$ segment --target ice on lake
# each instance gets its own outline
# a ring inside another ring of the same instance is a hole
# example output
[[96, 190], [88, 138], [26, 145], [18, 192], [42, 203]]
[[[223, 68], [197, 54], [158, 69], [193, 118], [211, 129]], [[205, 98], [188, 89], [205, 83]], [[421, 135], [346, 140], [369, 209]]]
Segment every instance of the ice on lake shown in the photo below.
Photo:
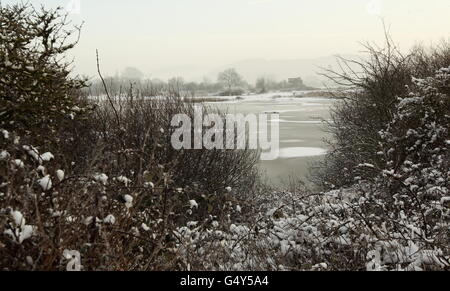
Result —
[[280, 154], [278, 159], [269, 161], [260, 161], [260, 167], [271, 183], [278, 186], [287, 184], [282, 181], [290, 177], [300, 178], [306, 180], [309, 174], [309, 167], [312, 163], [322, 160], [327, 152], [327, 145], [323, 140], [331, 138], [325, 129], [330, 118], [330, 107], [336, 100], [324, 97], [315, 97], [299, 98], [299, 92], [294, 95], [295, 92], [275, 92], [265, 94], [235, 97], [223, 97], [224, 102], [217, 102], [210, 104], [219, 108], [229, 113], [256, 114], [279, 114], [279, 116], [271, 116], [268, 122], [277, 122], [279, 125]]
[[291, 158], [308, 157], [321, 156], [326, 154], [327, 150], [322, 148], [306, 147], [287, 147], [289, 148], [284, 148], [280, 149], [280, 152], [279, 157], [284, 159]]

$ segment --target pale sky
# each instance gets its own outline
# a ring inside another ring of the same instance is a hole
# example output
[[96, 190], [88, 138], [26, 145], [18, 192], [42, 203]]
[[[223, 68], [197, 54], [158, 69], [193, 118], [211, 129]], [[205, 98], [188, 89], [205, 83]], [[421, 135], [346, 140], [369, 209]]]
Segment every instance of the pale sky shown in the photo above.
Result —
[[[72, 1], [72, 18], [75, 23], [85, 22], [80, 43], [73, 53], [77, 72], [95, 76], [95, 49], [99, 49], [105, 74], [112, 75], [127, 66], [133, 66], [144, 72], [146, 76], [159, 77], [154, 74], [163, 69], [176, 71], [181, 68], [204, 70], [206, 74], [210, 70], [247, 59], [260, 58], [271, 60], [302, 59], [314, 58], [338, 54], [356, 54], [361, 48], [359, 42], [372, 41], [379, 43], [383, 42], [382, 17], [390, 28], [394, 40], [405, 50], [419, 42], [426, 44], [435, 43], [450, 36], [450, 0], [239, 0], [57, 0], [33, 1], [30, 3], [66, 7]], [[3, 4], [18, 2], [2, 0]]]

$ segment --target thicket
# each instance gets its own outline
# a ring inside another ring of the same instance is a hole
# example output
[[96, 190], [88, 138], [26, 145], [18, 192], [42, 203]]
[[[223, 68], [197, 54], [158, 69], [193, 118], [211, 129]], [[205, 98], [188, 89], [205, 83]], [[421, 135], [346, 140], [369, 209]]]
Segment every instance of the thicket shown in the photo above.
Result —
[[186, 262], [181, 261], [178, 251], [179, 240], [174, 231], [190, 221], [225, 224], [242, 216], [230, 217], [236, 210], [236, 206], [246, 210], [246, 197], [255, 190], [258, 180], [256, 164], [259, 154], [253, 151], [227, 151], [223, 150], [174, 151], [169, 141], [173, 130], [170, 125], [171, 117], [179, 113], [193, 114], [193, 105], [169, 94], [161, 99], [144, 100], [135, 96], [110, 96], [108, 92], [105, 102], [86, 98], [81, 89], [86, 85], [85, 81], [71, 77], [70, 63], [65, 62], [64, 56], [77, 42], [69, 42], [73, 32], [61, 9], [53, 10], [38, 9], [26, 4], [0, 6], [1, 35], [0, 68], [1, 75], [0, 194], [0, 267], [6, 270], [64, 270], [73, 257], [67, 255], [74, 251], [79, 252], [85, 270], [154, 270], [187, 269]]

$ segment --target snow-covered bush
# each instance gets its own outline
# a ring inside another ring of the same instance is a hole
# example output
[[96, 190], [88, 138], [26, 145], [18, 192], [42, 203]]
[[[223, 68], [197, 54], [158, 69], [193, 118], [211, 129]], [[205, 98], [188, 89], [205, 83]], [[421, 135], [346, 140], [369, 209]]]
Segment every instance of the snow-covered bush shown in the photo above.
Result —
[[450, 67], [440, 69], [434, 76], [423, 79], [414, 79], [414, 84], [410, 89], [409, 95], [400, 98], [394, 117], [385, 130], [380, 132], [383, 142], [381, 143], [383, 155], [386, 159], [386, 166], [383, 174], [393, 179], [393, 191], [402, 190], [415, 195], [422, 201], [430, 199], [436, 201], [449, 194], [450, 144]]
[[74, 47], [77, 42], [78, 27], [71, 29], [62, 9], [53, 10], [37, 9], [27, 4], [0, 4], [0, 126], [5, 129], [26, 130], [38, 129], [45, 127], [47, 131], [57, 124], [61, 118], [70, 118], [80, 113], [85, 109], [76, 101], [78, 90], [86, 84], [84, 80], [70, 77], [71, 69], [70, 64], [63, 61], [65, 53]]
[[314, 181], [326, 190], [349, 186], [361, 179], [373, 179], [377, 174], [372, 167], [357, 167], [361, 164], [370, 164], [383, 169], [385, 160], [379, 150], [379, 143], [382, 142], [379, 131], [384, 130], [387, 124], [392, 121], [400, 96], [404, 96], [409, 93], [408, 87], [414, 86], [412, 78], [426, 78], [432, 76], [437, 70], [450, 64], [450, 43], [445, 43], [430, 49], [419, 47], [414, 48], [409, 54], [405, 55], [398, 51], [393, 41], [388, 38], [386, 46], [381, 48], [377, 46], [367, 45], [367, 57], [360, 60], [351, 60], [341, 59], [341, 67], [344, 71], [329, 71], [325, 73], [339, 85], [349, 88], [348, 95], [336, 103], [331, 113], [332, 121], [329, 128], [334, 137], [329, 141], [330, 151], [323, 163], [319, 163], [314, 172]]
[[374, 186], [369, 184], [361, 184], [349, 188], [315, 195], [273, 192], [271, 203], [261, 205], [266, 211], [262, 211], [250, 221], [242, 223], [219, 223], [212, 218], [203, 222], [193, 221], [176, 229], [175, 234], [178, 239], [176, 247], [184, 268], [188, 270], [261, 270], [357, 270], [370, 271], [393, 270], [450, 270], [449, 233], [449, 221], [443, 221], [436, 224], [432, 233], [426, 235], [421, 229], [421, 219], [416, 216], [407, 217], [403, 210], [398, 215], [390, 212], [390, 202], [384, 199], [385, 192], [376, 192]]
[[[0, 265], [2, 269], [23, 270], [65, 270], [67, 265], [66, 254], [68, 249], [79, 251], [82, 270], [419, 270], [423, 269], [440, 270], [450, 268], [448, 209], [450, 199], [445, 196], [428, 204], [428, 209], [441, 209], [441, 213], [430, 212], [426, 221], [429, 225], [428, 232], [424, 232], [421, 212], [401, 201], [415, 201], [405, 193], [393, 199], [385, 186], [384, 171], [380, 171], [380, 184], [363, 182], [350, 188], [324, 193], [265, 191], [252, 200], [242, 201], [228, 195], [234, 191], [228, 187], [223, 189], [223, 195], [211, 195], [199, 188], [191, 187], [180, 188], [173, 183], [173, 170], [161, 171], [165, 166], [150, 165], [141, 175], [117, 175], [113, 163], [104, 165], [103, 172], [94, 167], [82, 175], [73, 174], [72, 169], [61, 169], [57, 159], [42, 161], [37, 159], [45, 150], [32, 146], [25, 140], [19, 141], [14, 134], [8, 132], [6, 141], [2, 136], [0, 195]], [[222, 199], [216, 205], [222, 206], [209, 209], [213, 197]]]
[[77, 43], [66, 43], [78, 29], [70, 31], [60, 10], [35, 10], [32, 6], [19, 4], [0, 6], [0, 187], [0, 269], [17, 270], [64, 270], [71, 253], [78, 252], [82, 264], [84, 270], [151, 270], [184, 269], [176, 245], [175, 230], [193, 220], [201, 221], [210, 216], [221, 223], [233, 222], [246, 206], [229, 188], [242, 185], [242, 189], [251, 190], [255, 184], [257, 153], [248, 151], [174, 151], [170, 144], [171, 129], [169, 120], [174, 114], [191, 112], [193, 106], [179, 99], [149, 100], [126, 98], [105, 106], [100, 102], [92, 106], [84, 106], [95, 101], [79, 100], [78, 90], [84, 82], [70, 77], [69, 65], [61, 62], [61, 57]]
[[[206, 217], [212, 216], [218, 221], [228, 221], [228, 216], [235, 208], [236, 199], [223, 195], [217, 204], [224, 207], [210, 209], [208, 200], [212, 196], [198, 188], [188, 187], [181, 188], [173, 182], [173, 176], [177, 173], [167, 165], [147, 164], [142, 171], [134, 173], [129, 169], [118, 174], [118, 167], [127, 164], [122, 162], [99, 164], [92, 160], [92, 167], [81, 174], [74, 167], [60, 168], [59, 153], [45, 152], [41, 147], [31, 146], [28, 137], [19, 138], [16, 134], [4, 131], [0, 139], [1, 149], [0, 172], [0, 270], [65, 270], [67, 265], [65, 254], [67, 250], [75, 250], [80, 253], [83, 270], [163, 270], [184, 269], [184, 265], [179, 259], [175, 230], [190, 220], [202, 220]], [[122, 161], [132, 157], [132, 153], [120, 153]], [[113, 153], [103, 152], [104, 157], [112, 157]]]
[[386, 129], [380, 132], [382, 139], [381, 144], [383, 155], [386, 159], [386, 168], [382, 169], [379, 181], [386, 186], [387, 200], [391, 203], [388, 209], [392, 215], [403, 216], [406, 224], [415, 232], [416, 240], [424, 246], [434, 246], [434, 252], [448, 254], [450, 242], [449, 216], [450, 212], [447, 202], [450, 190], [450, 66], [439, 69], [434, 76], [423, 79], [414, 79], [408, 95], [401, 98], [396, 108], [393, 119], [389, 124]]
[[[178, 114], [185, 114], [194, 120], [194, 103], [186, 102], [179, 98], [167, 95], [163, 98], [131, 98], [131, 96], [121, 96], [121, 98], [112, 97], [112, 102], [118, 112], [119, 120], [109, 102], [103, 104], [96, 109], [96, 114], [92, 116], [91, 124], [92, 130], [98, 134], [97, 142], [101, 142], [105, 149], [116, 154], [112, 157], [103, 155], [96, 158], [103, 158], [105, 163], [116, 161], [123, 164], [119, 169], [134, 169], [136, 174], [150, 164], [168, 165], [168, 169], [163, 170], [173, 169], [175, 173], [173, 176], [174, 182], [182, 187], [196, 185], [211, 193], [220, 192], [227, 187], [237, 188], [241, 192], [250, 192], [258, 181], [258, 172], [259, 152], [252, 150], [216, 150], [200, 149], [196, 150], [174, 149], [172, 145], [171, 138], [175, 128], [171, 126], [171, 119]], [[204, 106], [203, 110], [210, 112], [215, 109]]]
[[365, 248], [369, 250], [367, 254], [370, 260], [366, 268], [377, 270], [441, 270], [450, 268], [450, 219], [449, 215], [450, 147], [450, 66], [438, 70], [431, 76], [421, 79], [412, 78], [412, 82], [404, 95], [400, 96], [392, 114], [392, 120], [379, 132], [380, 141], [375, 152], [383, 161], [379, 164], [362, 163], [353, 168], [355, 172], [363, 170], [370, 172], [372, 177], [369, 181], [359, 180], [351, 189], [356, 193], [352, 200], [340, 201], [346, 209], [345, 217], [339, 217], [341, 222], [350, 221], [352, 231], [356, 230], [360, 237], [350, 236], [348, 241], [352, 249], [359, 252]]
[[[321, 270], [450, 270], [450, 197], [449, 192], [450, 170], [450, 67], [444, 67], [425, 79], [415, 79], [393, 109], [392, 120], [379, 132], [380, 142], [374, 152], [381, 157], [383, 167], [369, 163], [362, 163], [355, 166], [355, 171], [371, 171], [373, 177], [365, 182], [362, 178], [348, 188], [319, 194], [274, 193], [254, 202], [253, 206], [258, 206], [258, 215], [242, 224], [192, 223], [176, 231], [182, 242], [181, 248], [186, 264], [198, 263], [194, 268], [220, 270]], [[197, 262], [190, 259], [197, 257]]]

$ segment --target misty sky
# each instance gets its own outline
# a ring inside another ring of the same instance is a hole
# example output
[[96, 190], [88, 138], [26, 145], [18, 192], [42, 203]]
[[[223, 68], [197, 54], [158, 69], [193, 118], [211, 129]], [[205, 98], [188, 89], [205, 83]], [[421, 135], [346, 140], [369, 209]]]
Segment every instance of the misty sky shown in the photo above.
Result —
[[[444, 0], [275, 0], [78, 0], [56, 0], [34, 1], [30, 3], [66, 7], [70, 1], [74, 3], [71, 17], [78, 24], [82, 19], [85, 23], [80, 44], [73, 52], [77, 71], [89, 75], [95, 75], [95, 48], [100, 49], [103, 71], [111, 76], [128, 65], [138, 68], [148, 76], [157, 77], [157, 72], [164, 70], [198, 70], [206, 73], [210, 70], [247, 59], [260, 58], [272, 60], [313, 58], [335, 54], [355, 54], [361, 49], [359, 42], [368, 41], [383, 42], [382, 16], [385, 20], [395, 40], [403, 49], [407, 49], [419, 41], [427, 45], [450, 37], [450, 0]], [[2, 0], [4, 4], [18, 2]]]

